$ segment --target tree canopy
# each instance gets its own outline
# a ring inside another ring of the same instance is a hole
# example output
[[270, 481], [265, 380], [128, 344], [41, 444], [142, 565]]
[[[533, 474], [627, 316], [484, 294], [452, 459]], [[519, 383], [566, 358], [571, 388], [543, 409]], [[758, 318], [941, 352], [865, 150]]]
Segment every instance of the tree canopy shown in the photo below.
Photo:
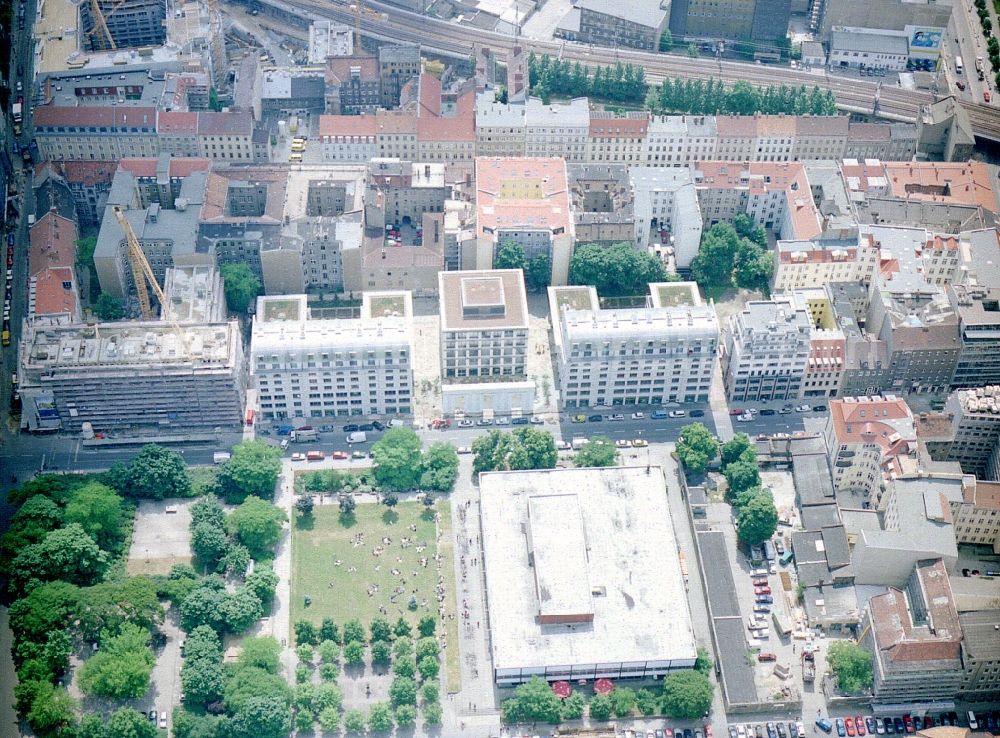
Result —
[[737, 517], [737, 530], [740, 540], [752, 547], [772, 538], [777, 527], [778, 517], [772, 494], [765, 490], [761, 490], [744, 502]]
[[387, 489], [404, 491], [415, 488], [420, 481], [421, 473], [421, 453], [422, 443], [413, 429], [405, 427], [399, 427], [388, 430], [379, 441], [372, 445], [371, 453], [374, 463], [375, 478], [380, 486]]
[[421, 462], [421, 473], [419, 485], [422, 489], [443, 492], [451, 491], [458, 477], [458, 471], [459, 461], [456, 449], [452, 444], [444, 442], [436, 442], [431, 444], [423, 455]]
[[669, 281], [666, 269], [661, 261], [654, 256], [638, 249], [633, 244], [624, 242], [606, 246], [591, 243], [578, 246], [570, 262], [569, 282], [576, 285], [593, 285], [601, 297], [630, 296], [644, 294], [649, 283]]
[[102, 649], [83, 664], [79, 676], [80, 689], [86, 694], [115, 699], [138, 699], [147, 691], [155, 657], [149, 645], [150, 633], [143, 628], [130, 623], [122, 626], [120, 634], [101, 640]]
[[840, 689], [846, 693], [856, 693], [870, 689], [873, 682], [872, 654], [865, 649], [853, 643], [841, 640], [831, 642], [826, 655], [826, 662], [836, 675]]
[[530, 427], [522, 426], [510, 432], [494, 430], [485, 435], [476, 438], [471, 447], [474, 453], [473, 470], [476, 474], [485, 471], [512, 470], [550, 469], [555, 467], [558, 455], [553, 437], [549, 432]]
[[227, 517], [227, 528], [242, 544], [246, 546], [254, 557], [258, 558], [268, 553], [281, 538], [283, 523], [287, 522], [287, 516], [284, 510], [273, 504], [256, 496], [250, 495]]
[[703, 233], [699, 251], [691, 265], [692, 275], [702, 288], [729, 287], [734, 283], [741, 288], [767, 292], [774, 267], [772, 254], [766, 250], [767, 239], [763, 229], [755, 225], [749, 217], [740, 212], [732, 223], [717, 223]]
[[224, 282], [224, 289], [227, 306], [230, 312], [237, 313], [245, 313], [262, 290], [262, 285], [248, 265], [241, 263], [223, 264], [220, 269], [220, 273]]
[[101, 321], [114, 321], [123, 319], [125, 315], [123, 304], [119, 298], [107, 292], [102, 292], [94, 304], [93, 311]]
[[715, 458], [719, 448], [718, 442], [708, 429], [700, 421], [686, 425], [682, 429], [676, 447], [676, 455], [687, 471], [698, 474], [704, 472], [708, 462]]
[[28, 546], [18, 553], [10, 565], [11, 586], [15, 592], [25, 592], [42, 582], [59, 579], [76, 584], [88, 584], [98, 579], [104, 572], [108, 563], [108, 556], [79, 523], [72, 523], [50, 532], [39, 543]]
[[147, 444], [127, 465], [114, 467], [110, 475], [114, 480], [114, 486], [123, 494], [130, 497], [156, 499], [191, 496], [191, 483], [183, 458], [179, 453], [155, 444]]
[[617, 463], [618, 453], [614, 441], [604, 435], [598, 435], [587, 440], [574, 456], [574, 462], [577, 467], [604, 467], [613, 466]]
[[501, 713], [503, 722], [507, 724], [521, 722], [543, 722], [551, 724], [558, 724], [561, 720], [561, 701], [554, 693], [546, 681], [537, 676], [515, 688], [513, 696], [503, 702]]
[[268, 501], [273, 497], [281, 467], [281, 449], [258, 440], [241, 442], [232, 448], [230, 459], [222, 464], [218, 476], [217, 486], [219, 492], [228, 503], [239, 504], [248, 496], [254, 496]]
[[65, 523], [78, 523], [104, 550], [116, 550], [122, 543], [124, 518], [123, 499], [110, 488], [98, 482], [91, 482], [74, 491], [67, 503], [65, 514]]
[[662, 705], [666, 715], [676, 719], [691, 720], [698, 719], [708, 712], [711, 707], [713, 694], [713, 685], [709, 677], [695, 670], [683, 670], [670, 673], [664, 677]]

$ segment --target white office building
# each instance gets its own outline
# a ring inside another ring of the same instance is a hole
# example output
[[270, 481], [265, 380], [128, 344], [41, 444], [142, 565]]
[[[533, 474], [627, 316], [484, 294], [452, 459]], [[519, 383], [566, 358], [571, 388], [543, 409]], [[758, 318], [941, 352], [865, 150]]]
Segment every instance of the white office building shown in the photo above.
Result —
[[553, 317], [557, 364], [562, 402], [568, 408], [608, 405], [654, 405], [669, 402], [706, 402], [708, 398], [719, 342], [719, 324], [713, 307], [702, 302], [695, 283], [651, 283], [647, 307], [602, 310], [594, 287], [549, 287], [550, 313]]
[[308, 418], [409, 414], [412, 402], [412, 303], [410, 292], [371, 292], [364, 295], [360, 319], [311, 318], [305, 295], [267, 296], [258, 298], [251, 347], [251, 372], [258, 395], [259, 415], [268, 420]]

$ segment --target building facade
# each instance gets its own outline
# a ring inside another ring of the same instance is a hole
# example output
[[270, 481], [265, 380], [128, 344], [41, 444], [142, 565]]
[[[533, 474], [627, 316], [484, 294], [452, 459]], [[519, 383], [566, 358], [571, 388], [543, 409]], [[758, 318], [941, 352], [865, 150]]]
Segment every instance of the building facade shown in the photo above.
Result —
[[742, 311], [730, 317], [723, 356], [723, 375], [729, 402], [760, 402], [797, 399], [801, 396], [810, 350], [810, 319], [807, 311], [789, 298], [776, 298], [769, 301], [749, 301]]

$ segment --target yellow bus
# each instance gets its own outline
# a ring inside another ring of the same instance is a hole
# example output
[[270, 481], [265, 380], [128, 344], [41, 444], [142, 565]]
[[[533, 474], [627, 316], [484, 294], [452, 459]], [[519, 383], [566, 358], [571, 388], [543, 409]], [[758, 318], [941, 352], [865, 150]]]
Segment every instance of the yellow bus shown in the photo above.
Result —
[[291, 153], [288, 160], [292, 163], [301, 163], [303, 160], [302, 153], [296, 152]]

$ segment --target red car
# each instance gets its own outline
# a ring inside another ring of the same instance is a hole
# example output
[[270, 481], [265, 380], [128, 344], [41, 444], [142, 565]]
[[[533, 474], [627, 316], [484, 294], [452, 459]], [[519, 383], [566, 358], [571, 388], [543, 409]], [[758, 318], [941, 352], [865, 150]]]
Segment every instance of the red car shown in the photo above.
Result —
[[912, 717], [909, 715], [904, 715], [903, 718], [904, 726], [906, 734], [911, 734], [915, 732], [915, 728]]
[[767, 652], [760, 652], [757, 657], [759, 662], [772, 662], [777, 660], [776, 654]]
[[991, 100], [991, 94], [989, 90], [984, 90], [983, 95], [984, 102], [989, 103]]
[[862, 716], [855, 716], [854, 720], [858, 736], [865, 736], [866, 734], [865, 722]]
[[852, 737], [856, 735], [856, 731], [854, 723], [854, 719], [850, 717], [847, 717], [844, 719], [847, 736]]
[[347, 452], [339, 451], [333, 451], [330, 455], [332, 459], [339, 460], [345, 460], [349, 458], [349, 454]]
[[731, 408], [729, 412], [730, 417], [731, 416], [737, 416], [742, 415], [744, 414], [744, 410], [740, 408]]
[[708, 724], [704, 724], [704, 734], [705, 738], [713, 738], [713, 733], [712, 726]]
[[761, 587], [754, 587], [754, 595], [771, 595], [771, 590], [769, 586], [763, 586]]
[[755, 586], [769, 586], [769, 582], [767, 578], [763, 577], [759, 577], [752, 580], [752, 584]]

